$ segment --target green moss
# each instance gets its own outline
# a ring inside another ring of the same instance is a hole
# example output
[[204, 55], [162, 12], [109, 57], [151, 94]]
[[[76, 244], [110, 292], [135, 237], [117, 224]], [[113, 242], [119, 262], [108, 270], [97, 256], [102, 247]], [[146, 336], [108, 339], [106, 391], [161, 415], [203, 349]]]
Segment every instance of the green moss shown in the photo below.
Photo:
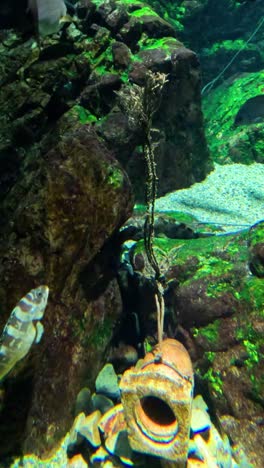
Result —
[[116, 167], [111, 167], [110, 171], [108, 172], [107, 183], [113, 187], [114, 188], [118, 188], [122, 187], [124, 181], [124, 177], [123, 173], [120, 168]]
[[110, 319], [106, 319], [103, 323], [98, 323], [93, 332], [89, 337], [88, 341], [90, 346], [94, 346], [96, 347], [103, 348], [108, 344], [109, 340], [111, 337], [112, 323]]
[[260, 347], [259, 343], [254, 343], [248, 340], [243, 340], [243, 344], [246, 350], [248, 357], [245, 361], [246, 366], [251, 369], [251, 368], [255, 366], [255, 364], [259, 363], [261, 356], [261, 355], [259, 352], [259, 347]]
[[204, 49], [204, 53], [209, 56], [211, 55], [215, 55], [216, 53], [220, 51], [224, 51], [226, 54], [226, 51], [235, 52], [242, 49], [251, 49], [252, 45], [250, 44], [246, 45], [245, 41], [241, 39], [236, 39], [238, 40], [226, 40], [214, 43], [210, 48]]
[[109, 68], [107, 67], [105, 66], [107, 65], [102, 64], [101, 65], [95, 66], [94, 69], [95, 73], [101, 76], [105, 76], [104, 75], [109, 72]]
[[259, 378], [259, 370], [263, 365], [264, 357], [263, 353], [264, 343], [264, 337], [262, 333], [256, 329], [254, 327], [258, 320], [258, 317], [251, 316], [250, 319], [244, 319], [244, 321], [236, 331], [236, 339], [241, 342], [241, 343], [245, 349], [246, 357], [244, 363], [246, 367], [247, 372], [252, 384], [252, 393], [257, 402], [261, 394], [263, 394], [264, 381], [264, 377], [261, 372], [261, 376]]
[[209, 284], [209, 285], [206, 292], [208, 297], [216, 298], [224, 294], [224, 293], [231, 292], [237, 300], [236, 294], [236, 290], [235, 292], [234, 288], [230, 282], [226, 282], [220, 278], [220, 279], [214, 281], [213, 283]]
[[216, 353], [214, 352], [208, 351], [210, 352], [205, 352], [205, 356], [210, 363], [212, 363], [214, 360], [216, 356]]
[[238, 78], [233, 83], [227, 82], [219, 86], [203, 99], [203, 109], [205, 117], [206, 131], [208, 141], [212, 156], [215, 161], [222, 163], [233, 161], [235, 162], [250, 163], [254, 161], [260, 162], [264, 160], [263, 153], [263, 143], [264, 127], [263, 123], [254, 123], [253, 129], [251, 125], [243, 126], [234, 126], [236, 116], [241, 107], [247, 100], [263, 93], [264, 71], [259, 72], [250, 73]]
[[215, 343], [218, 341], [219, 335], [220, 320], [215, 320], [214, 322], [210, 324], [205, 327], [196, 328], [192, 329], [193, 336], [195, 337], [199, 336], [203, 336], [208, 342]]
[[215, 393], [222, 395], [223, 393], [223, 383], [220, 371], [215, 371], [211, 368], [209, 368], [207, 372], [204, 374], [202, 378], [205, 380], [207, 380], [210, 387]]
[[[191, 223], [195, 222], [197, 223], [197, 219], [191, 215], [182, 212], [176, 211], [167, 211], [163, 213], [165, 214], [164, 215], [168, 216], [176, 221], [180, 223], [189, 224], [193, 224]], [[156, 215], [162, 214], [158, 212], [157, 211]]]
[[250, 242], [251, 246], [254, 246], [259, 243], [264, 243], [264, 223], [260, 223], [259, 225], [250, 232]]
[[96, 5], [97, 8], [101, 6], [105, 1], [106, 0], [92, 0], [92, 2], [95, 6]]
[[124, 70], [125, 71], [122, 71], [119, 75], [122, 81], [128, 85], [129, 83], [129, 76], [128, 71]]
[[180, 43], [181, 44], [177, 39], [165, 37], [160, 39], [150, 38], [139, 41], [140, 48], [144, 50], [161, 49], [165, 50], [167, 52], [171, 53], [172, 49], [175, 49], [175, 47], [179, 47]]
[[[217, 277], [220, 281], [227, 282], [227, 278], [223, 277], [227, 274], [230, 285], [230, 290], [235, 293], [237, 281], [237, 273], [233, 274], [234, 264], [235, 262], [237, 267], [241, 262], [242, 265], [247, 254], [247, 247], [246, 242], [247, 233], [244, 233], [239, 236], [222, 237], [216, 236], [205, 238], [190, 239], [186, 240], [182, 239], [154, 238], [154, 250], [158, 255], [162, 253], [169, 258], [169, 263], [173, 264], [177, 258], [177, 266], [185, 266], [187, 261], [191, 258], [196, 259], [196, 266], [192, 269], [186, 282], [208, 277], [213, 277], [214, 284]], [[135, 249], [135, 253], [140, 253], [145, 250], [143, 241], [139, 241]], [[226, 251], [226, 249], [234, 250], [230, 256], [230, 260], [218, 254]], [[195, 261], [191, 263], [195, 266]], [[213, 293], [213, 290], [209, 291], [209, 293]], [[185, 278], [187, 273], [189, 272], [185, 272]], [[219, 282], [219, 289], [221, 287]]]
[[148, 2], [160, 15], [165, 20], [172, 24], [177, 31], [182, 31], [184, 28], [184, 22], [186, 14], [189, 10], [184, 6], [183, 6], [182, 2], [175, 2], [175, 0], [166, 0], [166, 2], [161, 2], [157, 0], [149, 0]]
[[144, 347], [144, 353], [147, 354], [147, 353], [152, 351], [153, 347], [153, 345], [149, 342], [148, 338], [145, 338], [143, 345]]
[[242, 299], [251, 304], [252, 310], [258, 312], [258, 315], [264, 317], [264, 283], [263, 278], [258, 278], [254, 276], [249, 276], [245, 281], [242, 289], [240, 294]]
[[135, 204], [134, 209], [134, 214], [137, 215], [141, 215], [146, 213], [146, 205], [140, 204]]
[[139, 18], [145, 16], [152, 16], [159, 17], [159, 16], [153, 9], [148, 6], [143, 6], [145, 7], [136, 10], [132, 12], [131, 11], [131, 16]]
[[219, 395], [223, 395], [223, 383], [220, 371], [214, 371], [212, 367], [208, 367], [210, 368], [204, 373], [199, 369], [196, 370], [196, 372], [200, 377], [203, 380], [207, 382], [211, 390], [215, 393]]
[[121, 4], [126, 5], [124, 6], [130, 7], [134, 9], [135, 6], [139, 8], [143, 7], [142, 6], [142, 1], [138, 0], [119, 0], [118, 3]]
[[76, 105], [75, 107], [74, 105], [74, 110], [77, 112], [79, 119], [82, 124], [85, 124], [95, 122], [97, 121], [97, 117], [89, 112], [87, 109], [82, 106], [78, 105]]
[[222, 260], [221, 258], [213, 256], [204, 256], [202, 255], [198, 257], [199, 259], [199, 263], [197, 273], [195, 274], [193, 279], [197, 279], [201, 278], [206, 277], [209, 275], [219, 276], [224, 274], [233, 269], [233, 264], [228, 261]]
[[260, 376], [262, 377], [257, 377], [256, 375], [252, 374], [251, 373], [250, 378], [252, 386], [252, 395], [256, 402], [257, 401], [261, 400], [260, 401], [262, 405], [262, 396], [264, 392], [264, 375]]

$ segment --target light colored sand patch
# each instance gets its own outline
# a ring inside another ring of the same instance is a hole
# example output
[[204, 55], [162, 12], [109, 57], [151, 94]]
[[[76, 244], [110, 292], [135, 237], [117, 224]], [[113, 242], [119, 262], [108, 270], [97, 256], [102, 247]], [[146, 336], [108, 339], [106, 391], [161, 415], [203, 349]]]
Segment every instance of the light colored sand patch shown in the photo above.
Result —
[[[189, 188], [170, 193], [165, 196], [158, 199], [156, 203], [156, 211], [169, 211], [173, 210], [180, 211], [193, 215], [201, 222], [212, 222], [221, 224], [225, 230], [230, 231], [230, 225], [246, 224], [252, 225], [258, 221], [264, 219], [264, 164], [256, 163], [251, 165], [233, 164], [224, 166], [215, 164], [215, 170], [210, 173], [204, 181], [193, 185]], [[225, 222], [229, 225], [225, 228]]]

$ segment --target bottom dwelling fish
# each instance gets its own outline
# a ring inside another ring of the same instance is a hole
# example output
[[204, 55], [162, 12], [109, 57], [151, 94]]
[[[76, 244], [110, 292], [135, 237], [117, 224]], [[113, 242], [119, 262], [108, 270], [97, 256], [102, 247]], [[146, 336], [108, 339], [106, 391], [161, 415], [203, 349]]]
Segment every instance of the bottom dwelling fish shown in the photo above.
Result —
[[34, 342], [38, 343], [42, 336], [44, 330], [42, 325], [39, 320], [42, 319], [47, 303], [49, 291], [48, 286], [42, 285], [30, 291], [21, 299], [13, 310], [5, 326], [2, 334], [0, 338], [0, 381], [12, 370], [16, 363], [26, 356]]

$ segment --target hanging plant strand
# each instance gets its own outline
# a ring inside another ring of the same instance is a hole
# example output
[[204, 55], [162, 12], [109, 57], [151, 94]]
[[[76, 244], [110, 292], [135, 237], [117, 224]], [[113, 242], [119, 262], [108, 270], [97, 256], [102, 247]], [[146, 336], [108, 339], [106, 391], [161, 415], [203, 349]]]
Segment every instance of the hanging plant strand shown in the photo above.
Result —
[[118, 93], [120, 100], [120, 105], [126, 114], [128, 118], [129, 125], [133, 128], [140, 126], [144, 138], [143, 147], [143, 153], [146, 165], [146, 205], [147, 203], [146, 217], [144, 225], [144, 241], [147, 258], [154, 272], [154, 279], [156, 283], [156, 287], [155, 300], [157, 308], [158, 334], [158, 340], [161, 344], [163, 334], [164, 314], [164, 301], [163, 297], [164, 291], [160, 269], [155, 254], [153, 246], [154, 232], [154, 225], [155, 203], [157, 192], [157, 185], [158, 181], [154, 154], [155, 144], [152, 138], [152, 133], [156, 130], [152, 127], [154, 114], [156, 113], [160, 106], [163, 88], [166, 82], [166, 75], [162, 73], [155, 73], [147, 71], [144, 88], [134, 84], [129, 90], [122, 90]]

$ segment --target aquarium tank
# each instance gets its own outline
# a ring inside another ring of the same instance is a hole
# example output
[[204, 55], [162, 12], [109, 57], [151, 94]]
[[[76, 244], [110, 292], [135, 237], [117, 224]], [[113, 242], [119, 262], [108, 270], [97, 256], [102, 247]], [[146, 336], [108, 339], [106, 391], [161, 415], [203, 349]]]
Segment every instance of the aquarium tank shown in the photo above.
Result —
[[128, 468], [263, 468], [264, 368], [264, 0], [0, 0], [0, 468]]

